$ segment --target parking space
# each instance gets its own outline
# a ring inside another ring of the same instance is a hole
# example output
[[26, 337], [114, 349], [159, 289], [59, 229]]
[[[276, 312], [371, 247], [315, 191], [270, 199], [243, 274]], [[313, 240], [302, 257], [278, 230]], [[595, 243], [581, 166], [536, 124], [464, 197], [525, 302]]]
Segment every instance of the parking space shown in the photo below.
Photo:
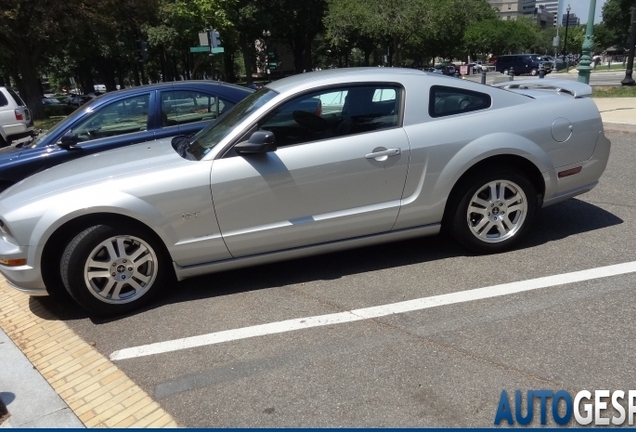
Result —
[[[473, 256], [442, 235], [200, 277], [175, 284], [166, 296], [145, 310], [112, 320], [93, 320], [70, 304], [44, 299], [26, 299], [23, 306], [50, 323], [61, 322], [129, 378], [179, 424], [192, 427], [377, 426], [492, 426], [501, 390], [564, 389], [571, 392], [604, 388], [628, 390], [633, 384], [632, 348], [626, 330], [636, 324], [635, 305], [629, 300], [636, 278], [636, 256], [632, 240], [636, 235], [635, 134], [609, 134], [613, 144], [610, 162], [598, 188], [582, 196], [542, 210], [532, 232], [516, 250], [499, 255]], [[154, 353], [146, 350], [148, 344], [156, 344]]]

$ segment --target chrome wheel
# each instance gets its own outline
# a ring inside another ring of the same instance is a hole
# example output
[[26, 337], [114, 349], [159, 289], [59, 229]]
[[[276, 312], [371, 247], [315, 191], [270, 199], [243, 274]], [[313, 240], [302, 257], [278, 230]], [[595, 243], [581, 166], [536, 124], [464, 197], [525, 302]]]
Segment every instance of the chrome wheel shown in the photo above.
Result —
[[145, 294], [152, 286], [157, 276], [158, 268], [158, 261], [156, 253], [150, 245], [142, 239], [131, 236], [115, 236], [107, 239], [98, 244], [89, 254], [83, 269], [84, 280], [91, 294], [102, 302], [113, 304], [121, 304], [135, 301]]
[[505, 180], [496, 180], [488, 183], [477, 190], [469, 201], [466, 215], [469, 230], [478, 240], [488, 243], [496, 243], [503, 242], [512, 237], [521, 229], [528, 214], [528, 200], [524, 191], [520, 186], [511, 181]]

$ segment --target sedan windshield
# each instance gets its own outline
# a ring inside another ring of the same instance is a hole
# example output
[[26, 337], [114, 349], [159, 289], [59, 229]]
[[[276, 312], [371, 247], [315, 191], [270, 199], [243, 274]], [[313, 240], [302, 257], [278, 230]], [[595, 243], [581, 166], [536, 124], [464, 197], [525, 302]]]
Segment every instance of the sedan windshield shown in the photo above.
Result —
[[196, 160], [200, 160], [225, 137], [234, 130], [234, 128], [248, 116], [277, 95], [278, 93], [270, 89], [263, 87], [240, 102], [227, 113], [195, 135], [188, 151]]

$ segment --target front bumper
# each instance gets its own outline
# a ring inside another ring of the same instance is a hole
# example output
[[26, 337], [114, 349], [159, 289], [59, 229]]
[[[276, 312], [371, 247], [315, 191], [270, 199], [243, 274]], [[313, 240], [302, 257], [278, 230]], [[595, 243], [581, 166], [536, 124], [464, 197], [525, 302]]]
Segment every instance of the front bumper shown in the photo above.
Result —
[[48, 295], [41, 273], [39, 265], [32, 265], [31, 261], [35, 261], [29, 255], [27, 248], [13, 244], [0, 236], [0, 258], [15, 259], [27, 257], [27, 264], [20, 266], [8, 266], [0, 264], [0, 273], [6, 280], [11, 287], [27, 294], [37, 296]]

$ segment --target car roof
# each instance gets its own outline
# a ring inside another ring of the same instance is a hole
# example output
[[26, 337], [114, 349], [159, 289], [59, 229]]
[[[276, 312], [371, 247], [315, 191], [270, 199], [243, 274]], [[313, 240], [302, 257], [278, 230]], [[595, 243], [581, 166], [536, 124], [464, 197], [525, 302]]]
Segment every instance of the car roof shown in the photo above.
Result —
[[175, 89], [177, 90], [183, 87], [216, 87], [219, 93], [233, 93], [237, 91], [249, 92], [250, 93], [254, 91], [246, 87], [228, 83], [208, 80], [188, 80], [186, 81], [181, 81], [167, 82], [138, 86], [104, 93], [102, 96], [113, 96], [117, 95], [117, 97], [135, 94], [141, 91], [156, 90]]
[[284, 92], [294, 88], [306, 87], [310, 84], [313, 88], [322, 84], [328, 85], [343, 79], [351, 81], [359, 80], [363, 82], [367, 81], [370, 82], [375, 80], [382, 81], [398, 80], [398, 77], [427, 74], [424, 72], [416, 69], [398, 68], [374, 67], [364, 67], [360, 68], [353, 68], [331, 69], [319, 71], [308, 72], [291, 76], [269, 83], [266, 87], [278, 92]]

